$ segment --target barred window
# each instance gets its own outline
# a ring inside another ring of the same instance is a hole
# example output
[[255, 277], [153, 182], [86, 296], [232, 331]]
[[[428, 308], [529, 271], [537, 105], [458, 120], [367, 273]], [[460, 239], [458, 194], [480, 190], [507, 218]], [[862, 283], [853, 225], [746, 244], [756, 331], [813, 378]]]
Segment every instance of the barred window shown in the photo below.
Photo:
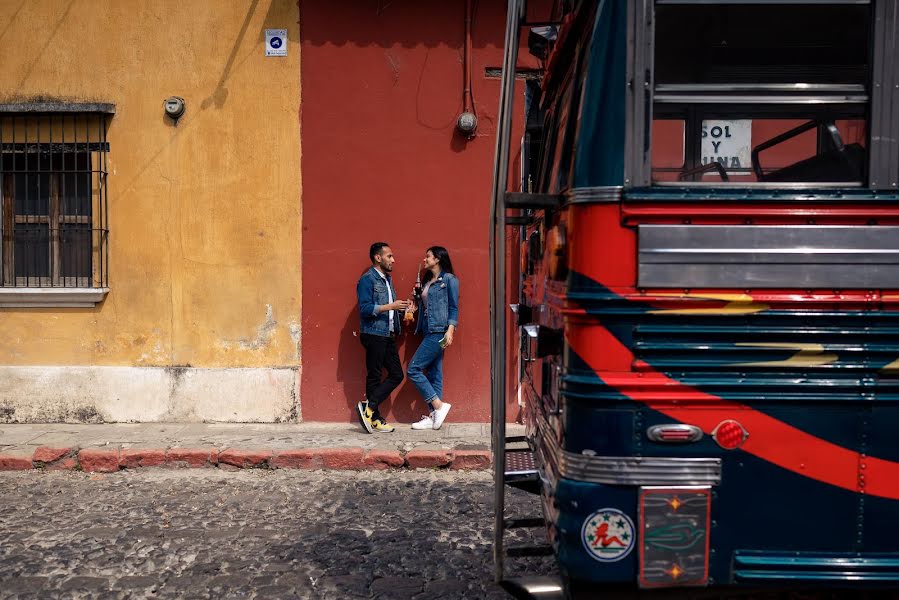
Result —
[[0, 292], [5, 288], [106, 288], [108, 284], [107, 157], [109, 146], [106, 137], [109, 105], [91, 105], [93, 112], [77, 111], [84, 106], [22, 106], [29, 112], [16, 112], [6, 105], [0, 109], [0, 234]]

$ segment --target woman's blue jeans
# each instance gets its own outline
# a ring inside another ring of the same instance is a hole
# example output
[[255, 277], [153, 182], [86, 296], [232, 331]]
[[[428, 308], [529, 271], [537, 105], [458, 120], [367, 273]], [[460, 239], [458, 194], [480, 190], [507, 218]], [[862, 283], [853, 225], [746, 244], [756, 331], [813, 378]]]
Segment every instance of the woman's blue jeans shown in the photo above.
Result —
[[439, 340], [445, 335], [441, 333], [428, 333], [414, 354], [407, 371], [407, 378], [412, 381], [425, 402], [430, 406], [431, 401], [437, 398], [442, 399], [443, 393], [442, 386], [443, 380], [442, 367], [443, 363], [444, 349], [440, 347]]

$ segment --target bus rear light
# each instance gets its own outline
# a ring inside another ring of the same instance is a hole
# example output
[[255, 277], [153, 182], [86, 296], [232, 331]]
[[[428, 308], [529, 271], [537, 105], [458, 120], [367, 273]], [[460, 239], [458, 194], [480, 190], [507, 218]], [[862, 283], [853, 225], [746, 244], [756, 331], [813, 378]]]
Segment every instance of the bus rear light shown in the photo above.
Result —
[[750, 436], [740, 423], [734, 420], [725, 420], [718, 424], [712, 432], [712, 437], [721, 448], [728, 450], [738, 449], [745, 441]]
[[665, 424], [652, 426], [647, 429], [647, 437], [652, 441], [664, 443], [686, 443], [699, 441], [703, 436], [702, 430], [698, 427], [686, 424]]

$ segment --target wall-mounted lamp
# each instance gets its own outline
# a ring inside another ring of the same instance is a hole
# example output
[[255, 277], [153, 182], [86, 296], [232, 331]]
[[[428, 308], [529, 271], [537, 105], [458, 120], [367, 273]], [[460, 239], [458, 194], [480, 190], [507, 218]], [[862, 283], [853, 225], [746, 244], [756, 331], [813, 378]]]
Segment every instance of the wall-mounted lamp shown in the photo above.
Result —
[[177, 120], [184, 114], [186, 107], [184, 99], [176, 96], [171, 96], [164, 101], [164, 113], [177, 123]]

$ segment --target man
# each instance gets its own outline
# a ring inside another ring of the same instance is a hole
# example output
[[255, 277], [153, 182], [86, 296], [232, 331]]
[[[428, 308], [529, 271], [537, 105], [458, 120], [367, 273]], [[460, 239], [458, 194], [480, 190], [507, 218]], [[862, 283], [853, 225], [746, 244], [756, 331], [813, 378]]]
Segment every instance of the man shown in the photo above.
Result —
[[[361, 277], [356, 286], [358, 305], [361, 319], [360, 338], [366, 353], [366, 401], [358, 403], [357, 410], [361, 425], [368, 433], [381, 432], [388, 433], [394, 431], [394, 427], [390, 426], [379, 411], [379, 406], [404, 379], [396, 343], [401, 327], [402, 312], [409, 306], [409, 301], [396, 299], [396, 293], [390, 277], [395, 260], [392, 251], [386, 242], [377, 242], [371, 245], [369, 254], [372, 265]], [[387, 378], [382, 381], [382, 372], [386, 368]]]

